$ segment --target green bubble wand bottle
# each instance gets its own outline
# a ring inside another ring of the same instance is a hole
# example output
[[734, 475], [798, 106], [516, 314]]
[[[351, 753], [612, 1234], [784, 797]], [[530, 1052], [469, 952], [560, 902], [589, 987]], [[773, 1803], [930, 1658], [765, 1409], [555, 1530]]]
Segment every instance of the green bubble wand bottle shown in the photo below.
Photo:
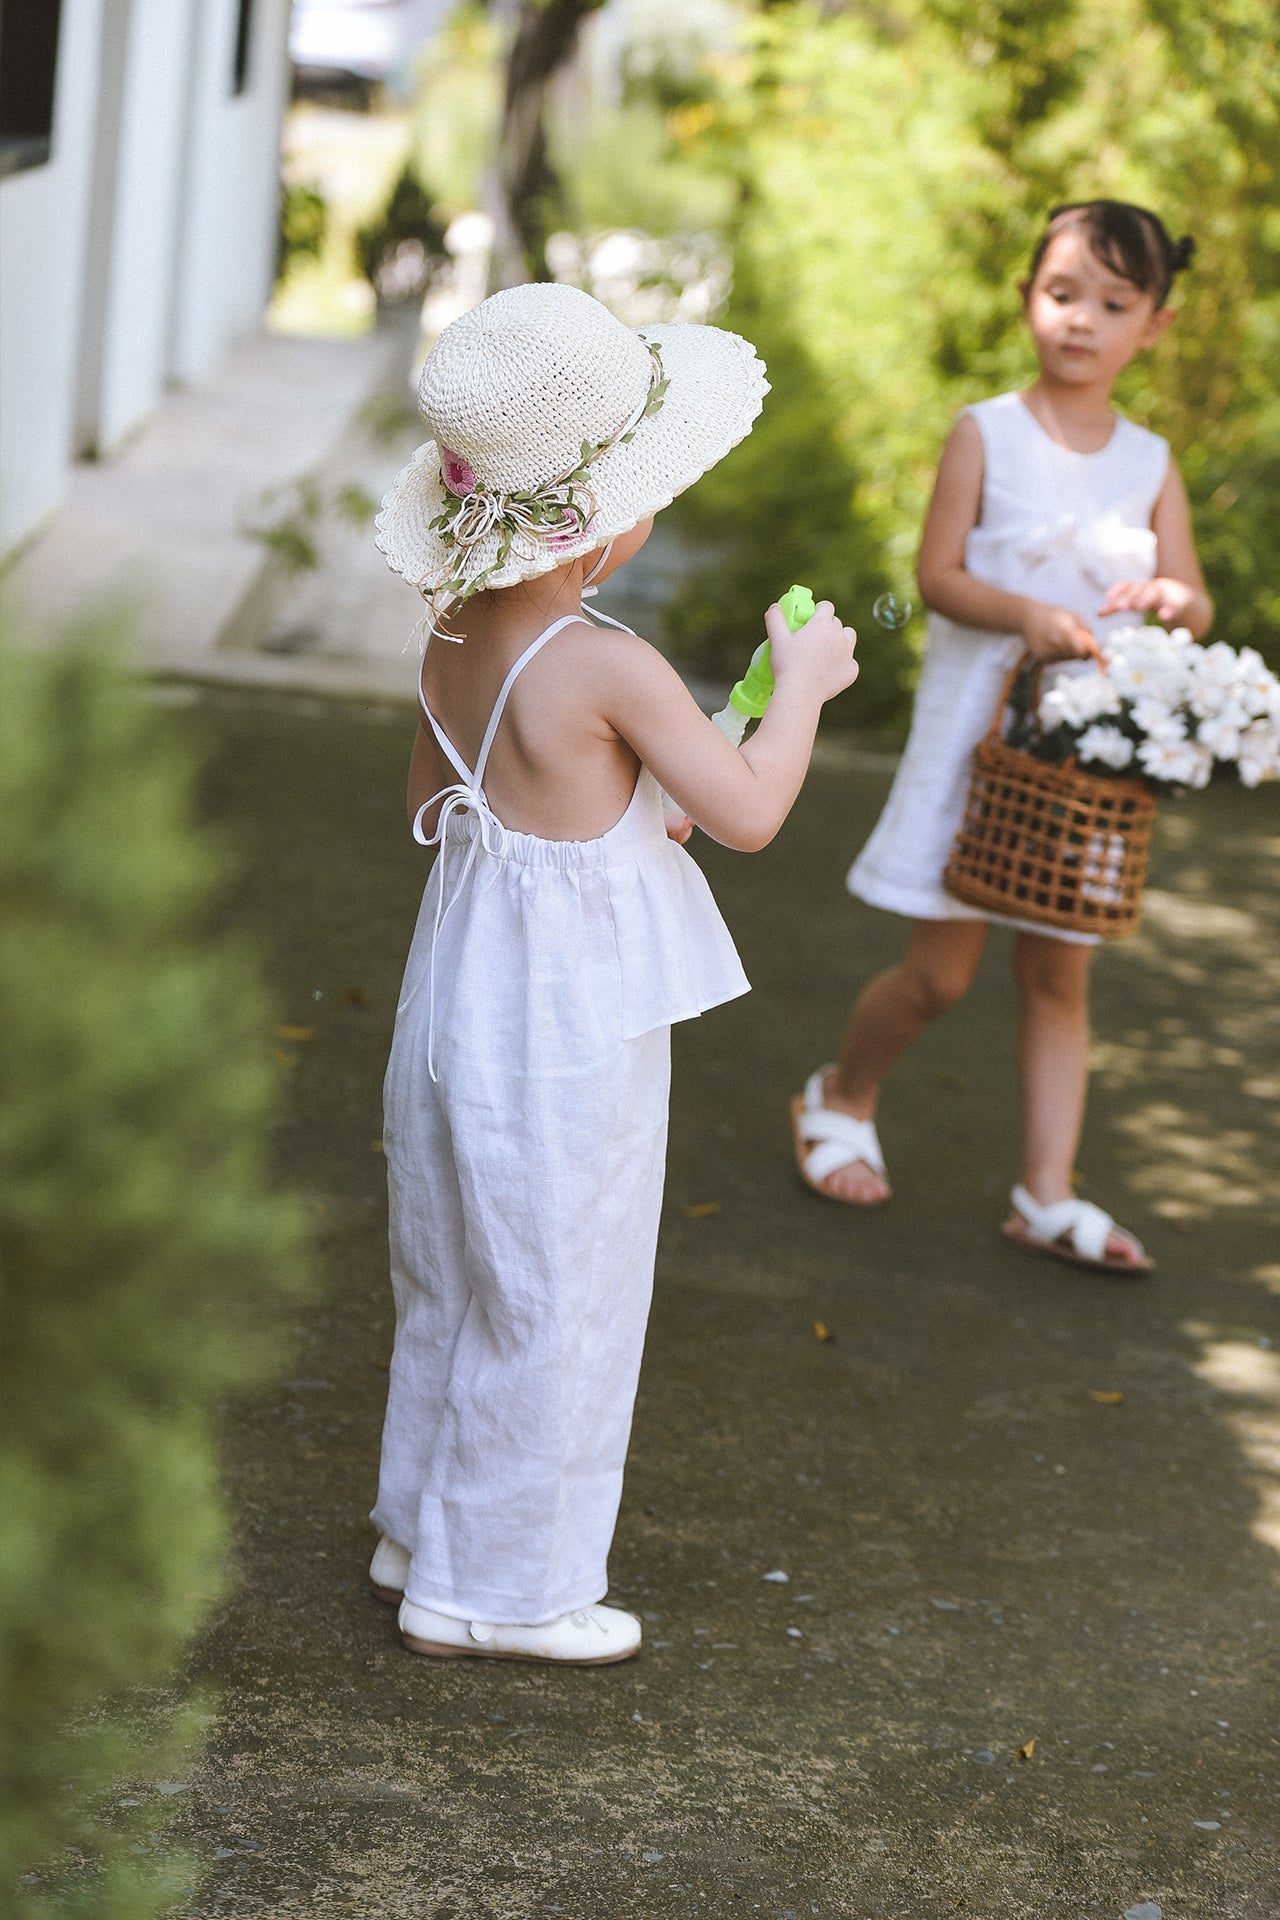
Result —
[[[736, 748], [741, 744], [748, 720], [761, 718], [775, 689], [768, 640], [755, 650], [746, 675], [732, 687], [726, 707], [711, 716], [713, 723]], [[781, 598], [778, 604], [791, 631], [796, 632], [814, 615], [815, 604], [812, 592], [806, 587], [794, 584]]]
[[[753, 653], [747, 672], [732, 688], [726, 706], [711, 716], [712, 722], [735, 748], [740, 746], [749, 720], [761, 718], [766, 709], [774, 689], [769, 643], [766, 639]], [[811, 589], [794, 584], [781, 598], [778, 604], [791, 631], [797, 632], [815, 613], [815, 603]], [[664, 792], [661, 803], [670, 822], [685, 818], [682, 808]]]

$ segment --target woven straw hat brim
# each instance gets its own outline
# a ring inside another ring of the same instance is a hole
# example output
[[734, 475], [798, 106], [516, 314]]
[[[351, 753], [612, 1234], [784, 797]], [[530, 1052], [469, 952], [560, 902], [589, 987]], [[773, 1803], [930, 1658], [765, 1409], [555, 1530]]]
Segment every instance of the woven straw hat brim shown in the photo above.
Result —
[[[769, 390], [764, 367], [749, 342], [726, 330], [707, 325], [673, 323], [639, 328], [639, 337], [658, 346], [668, 387], [660, 410], [640, 422], [632, 438], [609, 449], [590, 468], [589, 482], [597, 507], [590, 526], [577, 540], [542, 541], [517, 537], [505, 565], [486, 579], [485, 587], [500, 588], [536, 577], [594, 550], [666, 507], [748, 435]], [[429, 522], [457, 503], [443, 483], [437, 444], [430, 440], [419, 447], [388, 489], [375, 522], [375, 542], [394, 570], [425, 592], [436, 588], [451, 572], [456, 559]], [[469, 550], [466, 572], [472, 578], [494, 565], [500, 547], [496, 531]]]

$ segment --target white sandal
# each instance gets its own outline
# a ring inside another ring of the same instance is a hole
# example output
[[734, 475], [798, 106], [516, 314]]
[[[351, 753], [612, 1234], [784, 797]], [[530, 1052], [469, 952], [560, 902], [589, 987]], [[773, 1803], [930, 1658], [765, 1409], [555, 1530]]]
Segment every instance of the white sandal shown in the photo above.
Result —
[[884, 1160], [874, 1123], [825, 1106], [825, 1080], [833, 1067], [824, 1065], [808, 1077], [803, 1094], [794, 1098], [791, 1104], [794, 1143], [798, 1170], [806, 1185], [825, 1198], [856, 1206], [883, 1205], [888, 1195], [869, 1201], [857, 1201], [829, 1191], [823, 1183], [830, 1175], [844, 1167], [860, 1162], [887, 1179]]
[[[1074, 1197], [1042, 1207], [1022, 1185], [1016, 1185], [1010, 1194], [1016, 1217], [1002, 1228], [1003, 1235], [1019, 1246], [1076, 1264], [1117, 1273], [1140, 1274], [1150, 1271], [1155, 1264], [1134, 1237], [1118, 1227], [1112, 1217], [1095, 1204]], [[1106, 1255], [1107, 1242], [1115, 1234], [1128, 1242], [1138, 1257], [1126, 1259]]]

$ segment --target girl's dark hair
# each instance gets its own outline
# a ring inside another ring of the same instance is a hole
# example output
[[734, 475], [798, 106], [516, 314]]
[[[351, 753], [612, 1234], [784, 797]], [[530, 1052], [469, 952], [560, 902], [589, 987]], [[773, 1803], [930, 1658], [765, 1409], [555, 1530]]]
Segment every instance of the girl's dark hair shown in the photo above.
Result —
[[1148, 209], [1133, 204], [1104, 199], [1054, 206], [1031, 260], [1029, 279], [1033, 283], [1051, 241], [1066, 229], [1082, 230], [1091, 251], [1102, 264], [1152, 298], [1157, 309], [1165, 305], [1175, 275], [1187, 267], [1195, 251], [1195, 241], [1188, 235], [1174, 243], [1159, 217]]

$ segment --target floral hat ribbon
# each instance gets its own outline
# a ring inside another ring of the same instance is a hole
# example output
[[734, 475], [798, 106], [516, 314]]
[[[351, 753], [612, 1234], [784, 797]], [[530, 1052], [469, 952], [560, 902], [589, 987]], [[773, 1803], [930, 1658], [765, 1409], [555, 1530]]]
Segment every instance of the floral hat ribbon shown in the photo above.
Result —
[[[458, 501], [428, 523], [452, 556], [445, 579], [419, 585], [435, 617], [444, 603], [465, 601], [481, 590], [489, 578], [505, 566], [517, 538], [528, 542], [569, 543], [588, 531], [597, 508], [589, 478], [590, 468], [608, 451], [631, 440], [641, 422], [661, 411], [669, 385], [657, 344], [646, 341], [651, 360], [650, 383], [644, 397], [615, 433], [597, 443], [582, 442], [577, 465], [534, 489], [502, 492], [482, 485], [467, 461], [447, 447], [439, 448], [443, 484]], [[478, 575], [468, 576], [465, 565], [472, 548], [496, 532], [500, 540], [495, 560]]]

